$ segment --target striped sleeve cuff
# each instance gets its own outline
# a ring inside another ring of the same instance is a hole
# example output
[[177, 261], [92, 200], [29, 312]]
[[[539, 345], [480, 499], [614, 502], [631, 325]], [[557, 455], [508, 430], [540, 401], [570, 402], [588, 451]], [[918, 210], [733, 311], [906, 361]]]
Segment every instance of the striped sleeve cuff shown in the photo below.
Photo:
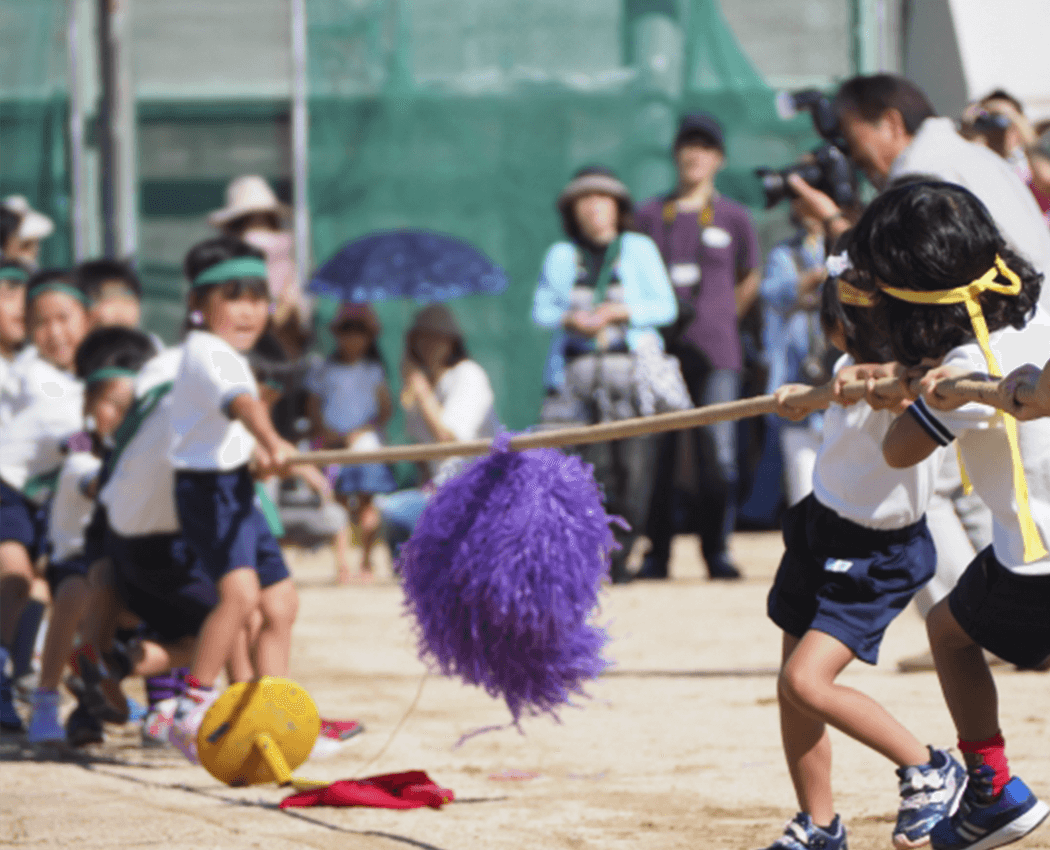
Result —
[[942, 446], [947, 446], [956, 438], [927, 406], [922, 398], [918, 398], [906, 409], [909, 413], [935, 442]]

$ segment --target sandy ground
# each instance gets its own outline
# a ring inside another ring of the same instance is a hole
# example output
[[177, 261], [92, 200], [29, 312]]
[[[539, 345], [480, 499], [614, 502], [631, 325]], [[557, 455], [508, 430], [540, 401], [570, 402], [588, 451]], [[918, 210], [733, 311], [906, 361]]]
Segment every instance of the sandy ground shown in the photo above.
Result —
[[[600, 616], [614, 637], [609, 652], [617, 667], [592, 687], [592, 699], [564, 712], [561, 725], [545, 719], [478, 736], [455, 748], [461, 736], [480, 727], [507, 722], [507, 710], [480, 691], [425, 673], [415, 654], [409, 624], [401, 615], [401, 594], [385, 569], [371, 586], [333, 587], [331, 553], [289, 552], [302, 598], [290, 674], [310, 690], [324, 716], [361, 718], [368, 730], [337, 756], [302, 766], [300, 774], [325, 781], [406, 769], [425, 769], [439, 783], [455, 790], [458, 800], [442, 810], [278, 809], [275, 804], [289, 792], [273, 786], [229, 789], [173, 752], [141, 750], [134, 728], [114, 729], [107, 743], [73, 755], [31, 750], [11, 735], [0, 742], [0, 846], [100, 848], [147, 846], [158, 848], [442, 848], [759, 848], [771, 843], [796, 808], [780, 753], [774, 667], [779, 653], [779, 634], [764, 616], [764, 600], [781, 551], [778, 534], [737, 535], [734, 553], [748, 575], [743, 583], [717, 584], [704, 581], [694, 539], [677, 539], [672, 580], [608, 588]], [[910, 609], [889, 629], [878, 668], [855, 664], [843, 679], [880, 699], [922, 739], [943, 746], [952, 742], [952, 729], [933, 673], [897, 674], [895, 661], [926, 646], [919, 616]], [[847, 822], [851, 848], [888, 847], [898, 797], [891, 764], [834, 732], [836, 806]], [[1050, 797], [1050, 677], [1004, 670], [997, 677], [1012, 766], [1041, 797]], [[1018, 847], [1050, 850], [1050, 825], [1045, 825]]]

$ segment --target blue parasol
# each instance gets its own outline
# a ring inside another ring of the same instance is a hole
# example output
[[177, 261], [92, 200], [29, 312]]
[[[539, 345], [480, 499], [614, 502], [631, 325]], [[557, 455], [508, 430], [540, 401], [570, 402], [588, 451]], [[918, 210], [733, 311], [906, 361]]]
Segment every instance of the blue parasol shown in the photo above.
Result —
[[344, 302], [363, 303], [397, 299], [411, 299], [422, 302], [445, 301], [471, 294], [496, 294], [506, 289], [508, 282], [505, 272], [474, 246], [445, 234], [421, 230], [404, 229], [373, 233], [348, 243], [318, 269], [307, 287], [311, 294], [333, 298]]

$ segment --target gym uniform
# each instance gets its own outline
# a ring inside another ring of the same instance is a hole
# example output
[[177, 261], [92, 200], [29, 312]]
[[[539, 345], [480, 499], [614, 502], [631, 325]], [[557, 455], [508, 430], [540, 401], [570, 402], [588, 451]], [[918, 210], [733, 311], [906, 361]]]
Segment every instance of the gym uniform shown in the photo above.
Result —
[[87, 490], [97, 477], [102, 465], [102, 460], [89, 452], [74, 452], [65, 459], [60, 471], [49, 515], [48, 538], [50, 545], [49, 563], [45, 574], [53, 598], [64, 579], [74, 576], [86, 578], [91, 562], [85, 546], [86, 530], [92, 518], [95, 505], [94, 499], [87, 494]]

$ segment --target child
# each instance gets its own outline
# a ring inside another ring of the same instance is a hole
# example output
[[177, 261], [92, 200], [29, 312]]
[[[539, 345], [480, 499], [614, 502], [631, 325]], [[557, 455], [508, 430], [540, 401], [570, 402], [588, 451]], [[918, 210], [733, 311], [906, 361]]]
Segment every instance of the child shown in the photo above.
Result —
[[[875, 700], [835, 681], [854, 657], [874, 665], [885, 629], [935, 571], [935, 553], [924, 514], [936, 477], [940, 456], [904, 472], [888, 468], [878, 449], [894, 415], [861, 403], [848, 408], [834, 405], [825, 414], [822, 441], [816, 457], [812, 493], [786, 512], [783, 523], [786, 551], [769, 594], [768, 615], [784, 632], [782, 665], [778, 685], [783, 746], [801, 810], [770, 849], [846, 848], [846, 830], [834, 810], [831, 783], [831, 746], [828, 723], [896, 763], [902, 799], [892, 840], [898, 849], [925, 845], [930, 828], [950, 812], [962, 791], [963, 769], [947, 752], [925, 747]], [[836, 373], [858, 360], [884, 359], [870, 341], [873, 335], [863, 308], [844, 283], [831, 278], [824, 284], [820, 318], [830, 342], [847, 353], [836, 365]], [[795, 400], [807, 387], [789, 384], [776, 391], [779, 414], [798, 420], [813, 412]], [[839, 284], [847, 290], [840, 300]]]
[[293, 448], [276, 433], [259, 393], [245, 354], [265, 331], [269, 313], [265, 263], [260, 252], [233, 237], [220, 237], [196, 244], [186, 255], [185, 270], [190, 283], [190, 331], [184, 343], [182, 361], [172, 389], [172, 441], [169, 455], [176, 470], [175, 490], [178, 519], [187, 544], [216, 584], [220, 601], [207, 618], [199, 636], [186, 688], [177, 708], [169, 739], [192, 761], [196, 761], [196, 735], [204, 714], [216, 697], [215, 682], [257, 607], [262, 609], [263, 621], [256, 647], [257, 675], [283, 675], [287, 670], [291, 632], [297, 606], [296, 594], [279, 548], [255, 502], [255, 489], [248, 463], [255, 457], [260, 474], [271, 474], [282, 469]]
[[[55, 475], [62, 462], [62, 446], [71, 435], [83, 428], [83, 387], [73, 374], [75, 353], [87, 331], [86, 300], [67, 273], [50, 271], [36, 274], [26, 283], [26, 311], [32, 347], [22, 353], [10, 371], [4, 393], [8, 417], [0, 427], [0, 628], [5, 657], [9, 651], [15, 663], [13, 673], [16, 678], [27, 671], [43, 606], [28, 599], [35, 576], [33, 562], [43, 551], [45, 526], [42, 513]], [[0, 662], [0, 720], [5, 728], [21, 728], [11, 703], [4, 665]]]
[[5, 383], [9, 369], [25, 340], [25, 285], [28, 278], [28, 270], [21, 264], [14, 261], [4, 261], [0, 266], [0, 393]]
[[105, 446], [122, 420], [133, 399], [133, 375], [154, 352], [151, 341], [143, 334], [120, 328], [105, 328], [88, 335], [76, 352], [76, 372], [85, 384], [84, 413], [90, 429], [88, 450], [72, 450], [65, 459], [60, 470], [49, 515], [48, 532], [50, 551], [46, 575], [51, 592], [52, 608], [42, 655], [39, 685], [33, 693], [33, 709], [26, 738], [31, 744], [65, 740], [65, 732], [58, 718], [58, 684], [90, 600], [88, 579], [91, 557], [85, 551], [85, 530], [94, 510], [94, 497]]
[[877, 319], [887, 329], [892, 356], [903, 366], [926, 372], [921, 381], [922, 397], [891, 425], [882, 446], [888, 464], [901, 469], [920, 463], [955, 439], [972, 485], [991, 510], [994, 520], [993, 543], [971, 563], [952, 592], [929, 613], [927, 626], [938, 675], [968, 769], [968, 784], [957, 813], [935, 825], [930, 837], [934, 850], [986, 850], [1015, 840], [1031, 832], [1050, 812], [1019, 777], [1011, 777], [998, 715], [996, 688], [982, 649], [1021, 667], [1037, 667], [1050, 657], [1050, 558], [1044, 546], [1050, 535], [1050, 420], [1022, 422], [979, 403], [958, 404], [937, 392], [943, 381], [976, 372], [995, 376], [1025, 364], [1034, 352], [1045, 352], [1050, 344], [1050, 318], [1037, 308], [1042, 276], [1007, 246], [981, 201], [959, 185], [926, 181], [886, 192], [873, 202], [858, 225], [850, 259], [877, 296]]
[[115, 326], [138, 328], [141, 320], [141, 284], [137, 276], [128, 264], [116, 260], [100, 259], [81, 263], [76, 269], [77, 280], [89, 300], [89, 317], [92, 327]]
[[[391, 418], [393, 406], [382, 359], [375, 340], [381, 331], [378, 319], [367, 305], [345, 303], [331, 325], [336, 341], [336, 349], [332, 356], [308, 375], [306, 385], [309, 392], [307, 409], [315, 438], [323, 448], [375, 448], [379, 446], [378, 434]], [[371, 575], [371, 552], [380, 524], [379, 513], [372, 503], [373, 494], [393, 492], [396, 485], [389, 468], [380, 464], [343, 466], [335, 482], [337, 497], [351, 513], [352, 521], [360, 531], [362, 554], [361, 570], [366, 577]], [[346, 531], [342, 530], [335, 539], [340, 583], [350, 582]]]

